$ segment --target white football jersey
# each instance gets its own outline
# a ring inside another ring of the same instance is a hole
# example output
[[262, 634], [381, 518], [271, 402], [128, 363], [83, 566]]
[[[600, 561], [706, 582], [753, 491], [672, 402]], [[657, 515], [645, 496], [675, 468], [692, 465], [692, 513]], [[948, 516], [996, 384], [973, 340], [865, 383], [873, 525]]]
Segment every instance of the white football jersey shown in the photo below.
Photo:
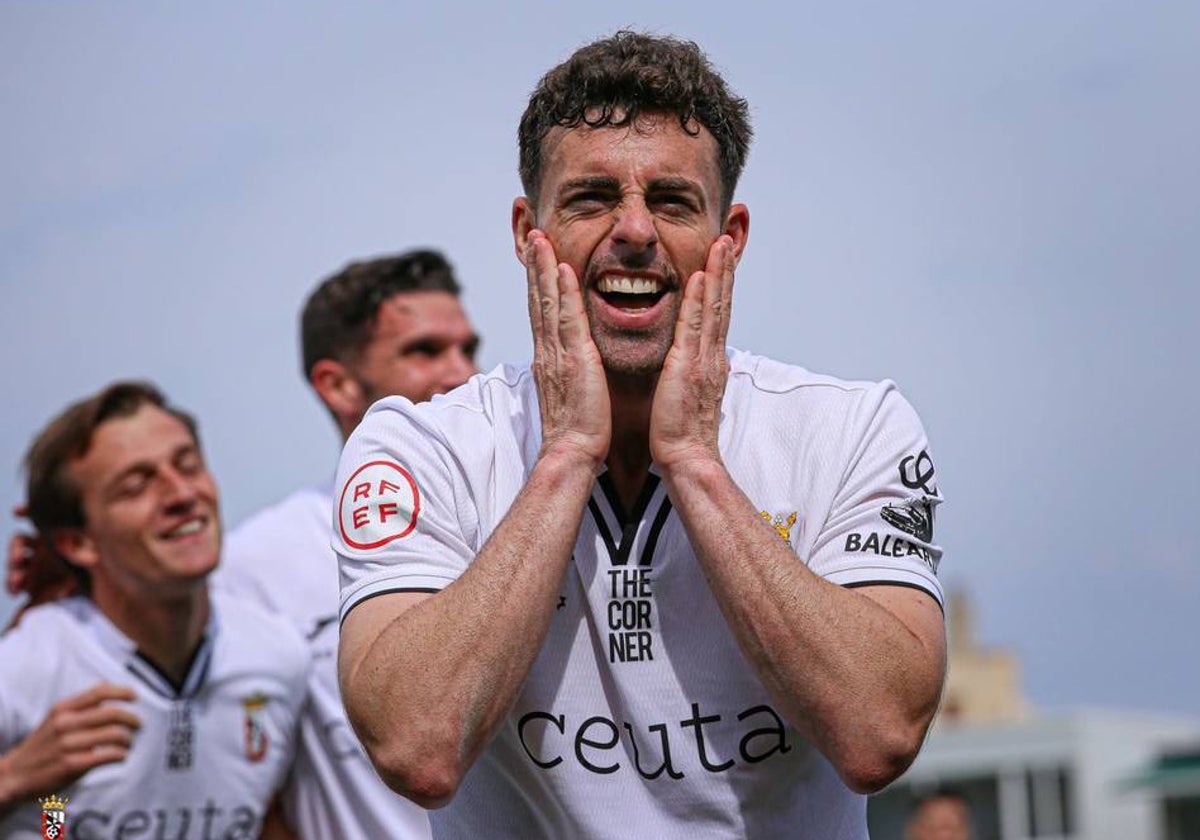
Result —
[[[782, 719], [725, 622], [654, 467], [633, 510], [625, 512], [606, 474], [597, 478], [567, 573], [545, 642], [507, 722], [466, 778], [452, 804], [431, 814], [435, 837], [674, 837], [797, 837], [848, 840], [866, 839], [865, 798], [848, 790], [826, 758]], [[836, 584], [913, 586], [943, 602], [936, 571], [942, 550], [933, 542], [933, 509], [941, 500], [924, 431], [915, 413], [891, 384], [845, 382], [734, 350], [718, 436], [723, 462], [762, 518], [813, 572]], [[505, 367], [473, 379], [448, 397], [416, 406], [398, 397], [376, 404], [347, 444], [338, 473], [335, 540], [342, 576], [342, 616], [372, 595], [393, 591], [439, 591], [463, 573], [505, 515], [535, 464], [541, 440], [536, 390], [528, 367]]]
[[288, 820], [304, 840], [372, 840], [383, 837], [417, 840], [431, 836], [425, 811], [388, 788], [378, 777], [351, 727], [340, 698], [336, 666], [338, 635], [338, 564], [330, 546], [332, 487], [328, 484], [298, 491], [242, 523], [226, 540], [222, 561], [214, 577], [216, 587], [263, 604], [296, 623], [309, 641], [313, 659], [294, 770], [284, 790], [283, 801]]
[[[56, 795], [68, 798], [65, 814], [67, 837], [85, 840], [147, 836], [257, 837], [264, 814], [284, 781], [292, 761], [309, 657], [302, 639], [288, 623], [251, 604], [214, 596], [210, 622], [182, 686], [177, 690], [87, 598], [77, 597], [29, 610], [16, 628], [0, 638], [0, 752], [8, 752], [42, 723], [54, 704], [104, 681], [131, 686], [138, 698], [127, 706], [141, 721], [126, 760], [92, 769]], [[42, 809], [36, 800], [14, 809], [0, 821], [0, 837], [42, 839]]]

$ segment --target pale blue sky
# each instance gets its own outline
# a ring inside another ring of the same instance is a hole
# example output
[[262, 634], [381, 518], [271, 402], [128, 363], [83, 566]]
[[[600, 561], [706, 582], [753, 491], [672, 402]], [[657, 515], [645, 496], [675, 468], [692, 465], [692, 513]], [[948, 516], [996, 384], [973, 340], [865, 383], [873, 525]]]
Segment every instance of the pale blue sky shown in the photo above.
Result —
[[733, 344], [846, 378], [894, 378], [925, 418], [947, 503], [938, 513], [945, 580], [972, 593], [983, 639], [1021, 655], [1030, 697], [1043, 708], [1090, 705], [1200, 714], [1200, 669], [1194, 667], [1200, 593], [1195, 501], [1200, 364], [1200, 156], [1200, 8], [1193, 3], [817, 4], [729, 4], [698, 0], [647, 5], [322, 3], [0, 3], [0, 353], [6, 402], [0, 423], [0, 503], [20, 500], [19, 460], [32, 432], [67, 402], [117, 377], [150, 376], [199, 416], [229, 522], [332, 470], [337, 437], [298, 374], [295, 314], [311, 285], [349, 259], [428, 244], [450, 252], [467, 287], [466, 302], [484, 336], [484, 366], [529, 355], [522, 274], [512, 254], [507, 217], [517, 190], [515, 129], [525, 98], [539, 75], [581, 43], [625, 25], [696, 38], [751, 106], [757, 133], [739, 195], [751, 208], [752, 236], [737, 282]]

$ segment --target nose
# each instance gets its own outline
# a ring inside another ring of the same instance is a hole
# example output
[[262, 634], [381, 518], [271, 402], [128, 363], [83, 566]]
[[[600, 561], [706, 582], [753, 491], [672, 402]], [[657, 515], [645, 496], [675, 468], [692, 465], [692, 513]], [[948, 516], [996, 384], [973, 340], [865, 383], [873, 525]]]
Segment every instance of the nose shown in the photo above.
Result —
[[447, 392], [466, 382], [471, 376], [479, 371], [471, 357], [466, 354], [461, 348], [455, 347], [447, 352], [442, 371], [442, 385]]
[[617, 211], [617, 217], [614, 222], [611, 234], [614, 244], [633, 253], [648, 250], [658, 243], [658, 237], [654, 219], [641, 195], [630, 195], [623, 201]]
[[162, 471], [161, 476], [165, 502], [168, 508], [175, 509], [181, 508], [188, 509], [198, 500], [199, 492], [195, 481], [177, 469], [167, 468]]

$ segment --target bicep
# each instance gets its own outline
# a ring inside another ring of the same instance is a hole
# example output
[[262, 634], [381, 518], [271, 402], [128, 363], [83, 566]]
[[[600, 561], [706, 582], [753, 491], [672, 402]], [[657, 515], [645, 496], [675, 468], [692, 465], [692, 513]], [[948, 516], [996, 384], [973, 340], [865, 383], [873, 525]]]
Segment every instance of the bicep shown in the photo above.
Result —
[[901, 624], [913, 636], [920, 646], [918, 661], [909, 664], [919, 666], [923, 663], [928, 667], [936, 670], [939, 680], [945, 669], [946, 651], [945, 622], [941, 607], [933, 595], [926, 590], [904, 585], [873, 585], [856, 587], [854, 591], [870, 600], [885, 610]]
[[429, 598], [433, 593], [421, 591], [396, 591], [373, 596], [356, 604], [345, 617], [340, 630], [339, 649], [339, 675], [343, 693], [348, 695], [352, 692], [355, 673], [378, 640], [399, 617], [413, 607]]

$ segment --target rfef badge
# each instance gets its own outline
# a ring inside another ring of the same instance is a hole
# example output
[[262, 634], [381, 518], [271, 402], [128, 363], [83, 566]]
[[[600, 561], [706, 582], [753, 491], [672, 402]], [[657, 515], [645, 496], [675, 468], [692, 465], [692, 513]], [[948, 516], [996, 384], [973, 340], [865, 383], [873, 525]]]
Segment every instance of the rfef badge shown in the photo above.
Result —
[[67, 836], [65, 809], [69, 798], [52, 795], [47, 797], [39, 799], [42, 809], [42, 835], [45, 840], [66, 840]]
[[416, 481], [408, 471], [393, 461], [377, 460], [362, 465], [349, 478], [343, 488], [339, 503], [339, 526], [342, 537], [348, 547], [363, 550], [375, 549], [408, 535], [414, 530], [420, 510], [420, 495]]

